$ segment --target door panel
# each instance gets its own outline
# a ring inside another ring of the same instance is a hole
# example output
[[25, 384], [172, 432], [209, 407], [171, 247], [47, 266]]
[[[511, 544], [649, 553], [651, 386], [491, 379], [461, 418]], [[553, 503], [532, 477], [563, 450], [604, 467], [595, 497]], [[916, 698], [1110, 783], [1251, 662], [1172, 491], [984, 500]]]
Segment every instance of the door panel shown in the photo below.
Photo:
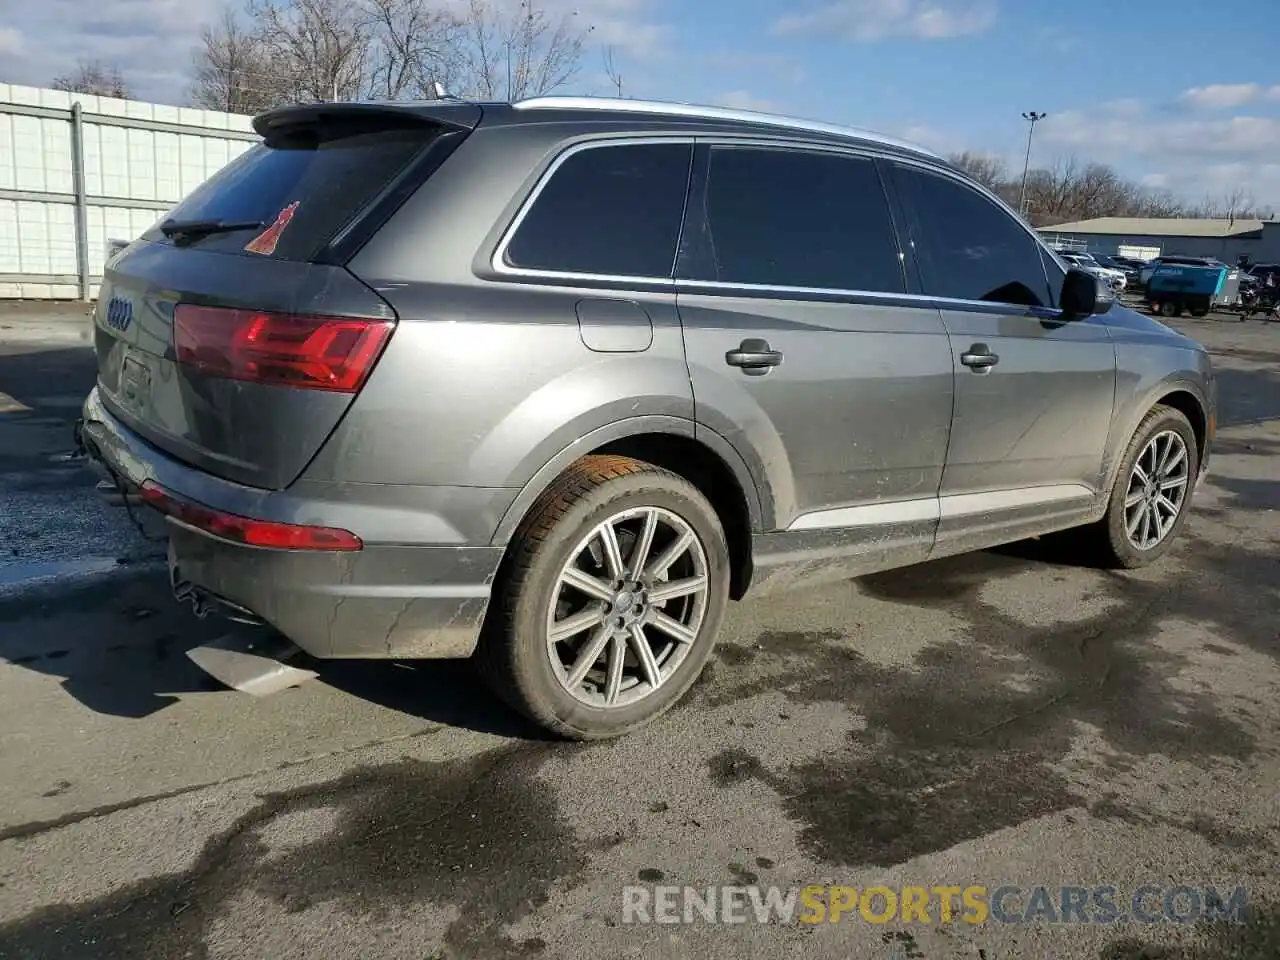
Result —
[[[818, 512], [884, 501], [936, 497], [942, 474], [952, 407], [951, 351], [936, 309], [698, 294], [681, 290], [677, 296], [695, 398], [697, 420], [739, 445], [759, 450], [771, 473], [777, 528], [784, 529], [806, 514], [805, 526], [842, 525], [840, 516], [823, 518]], [[728, 364], [725, 357], [748, 339], [761, 339], [782, 355], [782, 363], [760, 376]]]
[[859, 563], [877, 568], [921, 559], [931, 547], [951, 416], [953, 377], [949, 342], [936, 308], [907, 295], [902, 251], [876, 162], [866, 156], [805, 145], [700, 143], [677, 270], [677, 307], [681, 317], [699, 427], [727, 436], [760, 471], [771, 507], [769, 527], [755, 545], [756, 572], [776, 581], [810, 580]]
[[[941, 486], [942, 496], [1046, 485], [1074, 484], [1093, 490], [1097, 485], [1111, 417], [1115, 378], [1114, 350], [1105, 325], [1091, 320], [1069, 322], [1026, 314], [943, 308], [942, 314], [955, 359], [956, 397], [950, 449]], [[976, 344], [986, 344], [999, 360], [993, 367], [967, 367], [961, 359]]]
[[1055, 306], [1062, 276], [1028, 228], [997, 201], [958, 177], [897, 162], [890, 173], [918, 271], [921, 294], [935, 298], [950, 341], [955, 373], [955, 408], [946, 465], [940, 484], [940, 518], [935, 555], [1011, 540], [1088, 519], [1097, 498], [1115, 391], [1115, 352], [1105, 324], [1097, 318], [1063, 320]]

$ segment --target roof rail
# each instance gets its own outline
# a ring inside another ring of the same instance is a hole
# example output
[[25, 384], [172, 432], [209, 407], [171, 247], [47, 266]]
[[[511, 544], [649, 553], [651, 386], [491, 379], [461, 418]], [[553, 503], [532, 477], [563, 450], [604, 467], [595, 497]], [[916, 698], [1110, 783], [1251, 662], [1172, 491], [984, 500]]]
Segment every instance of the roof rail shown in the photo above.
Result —
[[940, 159], [938, 154], [917, 144], [863, 129], [761, 112], [675, 102], [639, 100], [581, 96], [546, 96], [516, 101], [511, 105], [518, 110], [551, 109], [617, 111], [714, 120], [724, 120], [771, 126], [859, 139], [896, 147]]

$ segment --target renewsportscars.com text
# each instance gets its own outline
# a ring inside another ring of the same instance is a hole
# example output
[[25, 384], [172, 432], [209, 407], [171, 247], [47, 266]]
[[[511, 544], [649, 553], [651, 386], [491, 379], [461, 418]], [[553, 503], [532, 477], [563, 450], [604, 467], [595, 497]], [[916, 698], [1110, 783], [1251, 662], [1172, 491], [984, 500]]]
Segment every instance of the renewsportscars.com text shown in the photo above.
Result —
[[622, 922], [627, 924], [734, 923], [816, 924], [845, 922], [949, 924], [1022, 923], [1078, 924], [1149, 923], [1193, 924], [1203, 920], [1244, 923], [1249, 906], [1246, 887], [1218, 888], [1205, 885], [1164, 885], [1146, 884], [1126, 893], [1111, 885], [1035, 887], [967, 885], [907, 886], [895, 887], [809, 886], [798, 888], [747, 886], [627, 886], [622, 891]]

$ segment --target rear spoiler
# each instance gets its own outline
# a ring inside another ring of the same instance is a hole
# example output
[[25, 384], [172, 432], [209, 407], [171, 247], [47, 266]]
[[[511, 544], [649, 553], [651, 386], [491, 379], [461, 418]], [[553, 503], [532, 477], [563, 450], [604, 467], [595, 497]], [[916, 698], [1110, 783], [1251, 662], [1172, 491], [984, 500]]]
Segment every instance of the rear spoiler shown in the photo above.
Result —
[[257, 116], [253, 121], [253, 128], [262, 138], [292, 127], [355, 119], [375, 120], [380, 117], [390, 123], [419, 122], [468, 132], [475, 129], [484, 114], [480, 104], [461, 101], [411, 101], [402, 103], [366, 102], [321, 102], [289, 105], [271, 110]]

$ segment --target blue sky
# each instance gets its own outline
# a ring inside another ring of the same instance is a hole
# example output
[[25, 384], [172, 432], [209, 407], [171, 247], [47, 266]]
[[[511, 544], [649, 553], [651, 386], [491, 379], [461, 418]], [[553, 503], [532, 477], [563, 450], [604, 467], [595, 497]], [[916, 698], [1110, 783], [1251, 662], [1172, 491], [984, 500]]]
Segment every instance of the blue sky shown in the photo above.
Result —
[[[969, 149], [1000, 154], [1019, 170], [1026, 131], [1022, 110], [1046, 111], [1050, 116], [1037, 129], [1033, 161], [1044, 164], [1069, 156], [1113, 163], [1127, 175], [1194, 200], [1243, 187], [1257, 202], [1280, 208], [1280, 15], [1275, 0], [1127, 0], [796, 0], [791, 4], [759, 0], [542, 0], [549, 6], [577, 10], [599, 43], [613, 45], [627, 95], [727, 104], [793, 113], [905, 135], [942, 151]], [[165, 102], [180, 102], [200, 23], [217, 12], [218, 0], [0, 0], [0, 79], [40, 85], [82, 56], [117, 61], [139, 96]], [[607, 92], [598, 48], [589, 53], [570, 92]]]

